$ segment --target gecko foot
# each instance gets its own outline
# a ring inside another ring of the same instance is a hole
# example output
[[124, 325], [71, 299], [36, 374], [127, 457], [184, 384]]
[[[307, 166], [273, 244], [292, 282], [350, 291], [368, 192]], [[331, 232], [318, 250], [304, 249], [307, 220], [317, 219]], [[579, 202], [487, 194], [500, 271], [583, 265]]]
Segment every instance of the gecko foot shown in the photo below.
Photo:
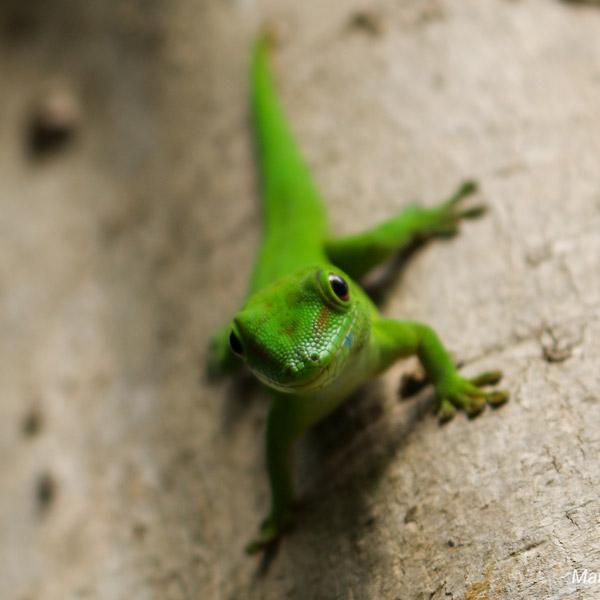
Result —
[[430, 222], [428, 229], [429, 235], [445, 237], [455, 235], [458, 231], [460, 222], [465, 219], [472, 219], [480, 217], [486, 210], [485, 205], [479, 204], [468, 207], [462, 207], [462, 201], [469, 196], [477, 192], [478, 188], [477, 183], [471, 180], [467, 180], [460, 185], [448, 200], [433, 208], [428, 210], [428, 214]]
[[276, 519], [270, 515], [262, 524], [258, 535], [246, 545], [245, 549], [246, 553], [252, 555], [260, 552], [276, 545], [284, 533], [291, 528], [291, 520], [289, 517], [284, 519]]
[[457, 409], [462, 410], [470, 417], [474, 417], [481, 413], [487, 404], [493, 407], [497, 407], [505, 403], [509, 397], [508, 391], [496, 390], [489, 392], [482, 389], [483, 386], [494, 385], [500, 381], [502, 374], [498, 371], [483, 372], [474, 378], [466, 379], [456, 374], [441, 382], [436, 388], [436, 393], [438, 401], [437, 412], [440, 423], [447, 422], [455, 416]]

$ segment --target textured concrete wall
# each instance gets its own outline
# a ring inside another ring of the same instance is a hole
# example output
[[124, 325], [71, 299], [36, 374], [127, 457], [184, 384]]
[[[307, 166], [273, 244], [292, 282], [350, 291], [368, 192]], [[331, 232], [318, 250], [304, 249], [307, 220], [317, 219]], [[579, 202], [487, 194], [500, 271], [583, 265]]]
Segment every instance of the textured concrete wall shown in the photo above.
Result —
[[[2, 599], [107, 598], [297, 599], [596, 598], [600, 585], [571, 584], [572, 568], [600, 570], [599, 516], [600, 346], [600, 12], [593, 6], [547, 0], [311, 1], [84, 2], [58, 0], [32, 3], [6, 2], [0, 10], [0, 327], [0, 583]], [[408, 402], [398, 402], [398, 378], [414, 364], [399, 365], [321, 427], [304, 449], [299, 476], [305, 499], [296, 531], [286, 539], [266, 572], [241, 552], [267, 506], [267, 487], [261, 458], [265, 399], [249, 382], [208, 386], [200, 378], [207, 337], [241, 302], [260, 229], [246, 107], [248, 47], [261, 19], [278, 18], [287, 30], [275, 67], [286, 110], [327, 200], [334, 229], [348, 233], [392, 215], [409, 199], [438, 200], [466, 175], [480, 179], [490, 214], [450, 242], [433, 244], [417, 255], [383, 307], [386, 315], [418, 318], [434, 325], [469, 373], [492, 367], [504, 369], [512, 403], [473, 421], [461, 417], [441, 428], [430, 414], [427, 394]], [[25, 148], [32, 115], [55, 88], [72, 100], [71, 138], [44, 152]], [[369, 5], [372, 15], [355, 17]]]

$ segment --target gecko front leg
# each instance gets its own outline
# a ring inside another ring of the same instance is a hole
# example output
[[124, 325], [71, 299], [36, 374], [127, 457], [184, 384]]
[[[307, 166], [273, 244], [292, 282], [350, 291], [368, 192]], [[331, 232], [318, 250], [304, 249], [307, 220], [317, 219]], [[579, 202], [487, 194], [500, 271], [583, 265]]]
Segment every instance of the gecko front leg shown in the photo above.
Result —
[[482, 386], [497, 384], [503, 375], [498, 371], [485, 372], [473, 378], [465, 378], [459, 374], [448, 352], [433, 329], [424, 324], [410, 321], [397, 321], [389, 319], [379, 319], [374, 322], [371, 343], [371, 350], [374, 372], [381, 372], [397, 360], [412, 355], [416, 355], [424, 367], [428, 379], [434, 386], [436, 395], [438, 418], [443, 422], [452, 418], [458, 408], [470, 416], [477, 416], [487, 405], [498, 406], [506, 402], [509, 396], [505, 390], [483, 391]]
[[364, 232], [328, 240], [325, 247], [327, 254], [331, 261], [355, 279], [362, 277], [375, 267], [389, 258], [395, 253], [400, 252], [416, 242], [438, 237], [452, 236], [457, 233], [462, 220], [477, 218], [485, 212], [485, 205], [462, 206], [462, 202], [477, 191], [477, 185], [474, 181], [468, 180], [462, 183], [448, 199], [433, 207], [425, 207], [418, 205], [408, 206], [398, 215]]

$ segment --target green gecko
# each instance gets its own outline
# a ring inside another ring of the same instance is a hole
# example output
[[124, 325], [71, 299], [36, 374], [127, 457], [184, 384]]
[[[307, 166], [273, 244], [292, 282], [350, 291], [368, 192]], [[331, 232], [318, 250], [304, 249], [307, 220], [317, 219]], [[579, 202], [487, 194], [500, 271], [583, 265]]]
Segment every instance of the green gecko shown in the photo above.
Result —
[[322, 199], [297, 147], [278, 100], [268, 65], [269, 41], [265, 35], [255, 43], [251, 69], [251, 101], [264, 206], [264, 234], [252, 276], [247, 300], [234, 319], [214, 335], [208, 352], [208, 372], [212, 377], [236, 372], [243, 364], [272, 392], [266, 432], [267, 466], [271, 491], [271, 509], [255, 540], [246, 549], [255, 553], [278, 538], [290, 525], [293, 515], [294, 495], [292, 469], [292, 449], [299, 436], [345, 401], [356, 388], [375, 377], [400, 358], [417, 355], [436, 393], [438, 414], [441, 422], [453, 417], [457, 408], [474, 417], [488, 404], [498, 406], [508, 399], [507, 391], [485, 392], [480, 386], [498, 383], [501, 372], [486, 372], [470, 380], [461, 376], [436, 333], [424, 323], [383, 318], [358, 283], [371, 269], [416, 241], [456, 233], [460, 220], [480, 216], [484, 207], [463, 208], [460, 202], [477, 188], [473, 182], [465, 182], [448, 200], [431, 209], [412, 205], [399, 215], [363, 233], [342, 237], [330, 237]]

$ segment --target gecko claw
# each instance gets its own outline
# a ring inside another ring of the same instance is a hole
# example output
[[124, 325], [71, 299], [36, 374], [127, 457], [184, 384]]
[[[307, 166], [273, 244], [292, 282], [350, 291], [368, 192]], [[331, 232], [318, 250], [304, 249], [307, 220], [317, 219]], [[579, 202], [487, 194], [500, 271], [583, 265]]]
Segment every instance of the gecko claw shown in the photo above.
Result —
[[498, 390], [493, 392], [486, 394], [486, 400], [489, 405], [494, 408], [498, 407], [504, 404], [508, 401], [509, 397], [509, 393], [504, 390]]
[[453, 404], [447, 399], [443, 398], [439, 402], [437, 409], [437, 414], [439, 423], [443, 424], [448, 422], [454, 418], [456, 414], [456, 410]]
[[479, 387], [481, 386], [494, 385], [498, 383], [502, 378], [502, 371], [488, 371], [484, 372], [469, 380], [472, 384]]
[[278, 543], [284, 533], [292, 528], [292, 522], [289, 516], [278, 519], [268, 516], [262, 524], [258, 535], [246, 545], [245, 552], [250, 555], [255, 554], [273, 547]]
[[477, 192], [479, 187], [477, 182], [474, 180], [465, 180], [459, 186], [451, 200], [452, 201], [457, 202], [464, 198]]
[[483, 204], [479, 204], [459, 212], [457, 215], [458, 218], [462, 220], [467, 219], [475, 219], [481, 217], [487, 210], [487, 206]]

